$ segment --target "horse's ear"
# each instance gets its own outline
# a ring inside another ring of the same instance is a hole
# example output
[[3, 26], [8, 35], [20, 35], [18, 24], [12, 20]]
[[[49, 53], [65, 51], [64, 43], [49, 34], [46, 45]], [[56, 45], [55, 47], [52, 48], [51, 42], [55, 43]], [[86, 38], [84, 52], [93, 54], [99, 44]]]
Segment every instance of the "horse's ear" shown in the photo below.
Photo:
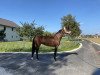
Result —
[[67, 26], [67, 29], [70, 30], [71, 29], [70, 26]]
[[65, 30], [66, 28], [64, 25], [63, 29]]
[[66, 30], [70, 30], [70, 26], [64, 26], [63, 29]]
[[70, 27], [68, 25], [68, 30], [70, 30]]
[[67, 26], [68, 27], [64, 26], [63, 29], [66, 30], [70, 28]]
[[63, 28], [63, 29], [66, 33], [67, 32], [66, 29], [65, 25]]

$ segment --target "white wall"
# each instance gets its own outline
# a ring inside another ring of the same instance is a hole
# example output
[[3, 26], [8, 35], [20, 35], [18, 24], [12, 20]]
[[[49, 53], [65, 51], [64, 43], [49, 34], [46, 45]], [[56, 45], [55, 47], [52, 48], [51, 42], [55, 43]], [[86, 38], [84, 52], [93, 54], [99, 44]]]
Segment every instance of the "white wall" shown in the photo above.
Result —
[[5, 34], [6, 32], [6, 37], [4, 38], [8, 41], [16, 41], [20, 40], [20, 37], [17, 33], [14, 27], [12, 32], [12, 28], [10, 27], [6, 27]]

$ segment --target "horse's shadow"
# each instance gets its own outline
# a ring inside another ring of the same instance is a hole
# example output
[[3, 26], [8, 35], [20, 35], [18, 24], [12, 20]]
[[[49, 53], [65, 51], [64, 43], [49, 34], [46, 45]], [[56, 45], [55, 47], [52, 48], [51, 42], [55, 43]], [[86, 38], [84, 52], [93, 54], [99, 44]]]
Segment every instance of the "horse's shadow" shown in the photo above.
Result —
[[[62, 53], [57, 53], [57, 60], [55, 61], [53, 56], [55, 55], [53, 54], [39, 54], [39, 60], [36, 59], [36, 54], [34, 57], [35, 60], [42, 62], [52, 62], [50, 61], [55, 62], [56, 62], [60, 61], [64, 63], [67, 63], [67, 58], [66, 57], [70, 55], [74, 55], [72, 54], [77, 55], [79, 54], [75, 52], [72, 52], [68, 53], [64, 52]], [[30, 59], [29, 57], [28, 59]]]
[[75, 52], [65, 53], [67, 52], [63, 53], [58, 53], [58, 56], [61, 58], [63, 58], [69, 55], [75, 54], [73, 55], [77, 55], [79, 54]]
[[67, 66], [67, 57], [65, 56], [68, 56], [72, 54], [78, 55], [76, 54], [78, 53], [65, 53], [59, 54], [59, 52], [57, 56], [57, 60], [56, 62], [53, 58], [53, 54], [39, 54], [39, 58], [41, 59], [37, 60], [35, 56], [37, 55], [34, 56], [34, 60], [29, 59], [31, 58], [31, 54], [29, 53], [25, 54], [21, 53], [14, 53], [16, 54], [8, 53], [7, 54], [5, 53], [6, 54], [1, 53], [0, 56], [0, 66], [6, 69], [6, 71], [10, 71], [12, 74], [17, 75], [34, 75], [32, 74], [37, 75], [57, 75], [53, 72], [57, 69], [55, 68], [61, 68], [63, 66]]

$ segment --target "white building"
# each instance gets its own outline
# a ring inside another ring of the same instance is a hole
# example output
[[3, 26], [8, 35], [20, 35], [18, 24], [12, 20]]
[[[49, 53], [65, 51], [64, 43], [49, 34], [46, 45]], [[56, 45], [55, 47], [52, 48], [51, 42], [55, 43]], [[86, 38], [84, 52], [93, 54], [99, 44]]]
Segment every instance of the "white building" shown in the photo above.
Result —
[[20, 40], [20, 37], [16, 31], [16, 27], [17, 27], [19, 26], [15, 23], [11, 21], [4, 19], [0, 18], [0, 30], [5, 30], [5, 35], [6, 33], [5, 39], [8, 41], [15, 41]]

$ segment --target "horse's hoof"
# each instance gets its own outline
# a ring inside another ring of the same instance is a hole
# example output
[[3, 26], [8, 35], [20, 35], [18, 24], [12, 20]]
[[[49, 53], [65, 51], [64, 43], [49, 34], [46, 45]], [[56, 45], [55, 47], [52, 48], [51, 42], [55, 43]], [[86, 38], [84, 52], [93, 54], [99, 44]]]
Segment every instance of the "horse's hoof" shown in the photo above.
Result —
[[36, 59], [39, 60], [39, 58]]
[[31, 57], [31, 60], [33, 60], [33, 57]]
[[55, 61], [58, 59], [54, 58]]

